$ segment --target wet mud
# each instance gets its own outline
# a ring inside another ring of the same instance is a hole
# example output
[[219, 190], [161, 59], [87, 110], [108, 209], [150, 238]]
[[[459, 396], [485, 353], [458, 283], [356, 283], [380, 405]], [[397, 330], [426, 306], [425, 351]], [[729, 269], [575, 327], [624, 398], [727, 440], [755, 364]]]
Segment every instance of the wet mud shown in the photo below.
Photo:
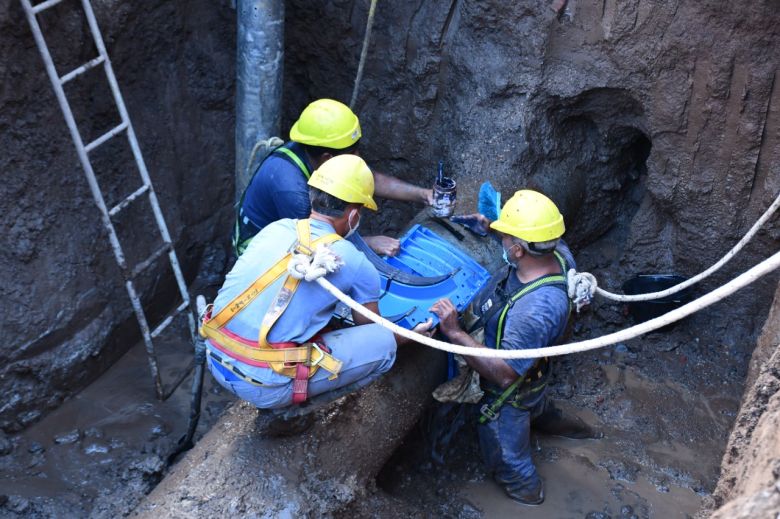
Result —
[[[695, 324], [688, 321], [666, 333], [655, 333], [629, 343], [554, 362], [555, 374], [548, 393], [565, 412], [576, 415], [605, 434], [601, 439], [575, 440], [532, 433], [533, 458], [545, 483], [546, 501], [539, 507], [530, 507], [513, 502], [482, 468], [476, 432], [476, 409], [471, 409], [465, 422], [445, 450], [439, 442], [435, 451], [444, 453], [442, 462], [433, 461], [433, 437], [441, 437], [452, 422], [434, 425], [425, 419], [381, 472], [375, 497], [378, 511], [401, 507], [414, 517], [437, 515], [468, 518], [474, 517], [585, 518], [589, 519], [680, 518], [693, 517], [712, 493], [718, 477], [721, 457], [739, 405], [743, 372], [731, 372], [734, 363], [723, 363], [723, 349], [697, 336]], [[580, 323], [579, 334], [606, 333], [609, 325], [590, 330], [588, 317]], [[365, 503], [354, 508], [357, 515], [371, 515]]]
[[[192, 374], [188, 375], [168, 400], [160, 402], [155, 397], [143, 344], [137, 344], [95, 382], [21, 434], [4, 438], [9, 451], [0, 456], [0, 517], [120, 517], [128, 513], [161, 479], [169, 466], [169, 459], [186, 431], [189, 409]], [[192, 358], [191, 345], [184, 341], [169, 340], [156, 342], [163, 383], [175, 381], [189, 366]], [[206, 373], [201, 417], [196, 434], [196, 441], [210, 428], [227, 404], [233, 401], [232, 395], [224, 391]]]

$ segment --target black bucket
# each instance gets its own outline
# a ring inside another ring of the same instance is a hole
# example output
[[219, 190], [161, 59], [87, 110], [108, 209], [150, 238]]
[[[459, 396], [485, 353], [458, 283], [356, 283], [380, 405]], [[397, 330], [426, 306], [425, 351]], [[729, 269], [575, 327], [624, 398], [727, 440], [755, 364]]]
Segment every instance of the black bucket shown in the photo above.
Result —
[[[693, 299], [690, 287], [666, 297], [653, 300], [628, 303], [628, 312], [637, 324], [660, 316], [685, 304]], [[626, 281], [622, 287], [624, 294], [631, 295], [650, 293], [661, 291], [677, 285], [689, 279], [675, 274], [640, 274]], [[674, 325], [670, 325], [662, 329], [668, 329]]]

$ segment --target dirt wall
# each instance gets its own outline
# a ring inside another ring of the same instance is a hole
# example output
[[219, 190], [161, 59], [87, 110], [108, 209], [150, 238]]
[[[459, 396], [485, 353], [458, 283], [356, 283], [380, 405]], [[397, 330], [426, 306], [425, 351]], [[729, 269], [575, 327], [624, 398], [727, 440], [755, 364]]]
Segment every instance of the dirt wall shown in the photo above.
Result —
[[[0, 360], [0, 428], [10, 432], [22, 428], [83, 386], [123, 353], [139, 336], [126, 292], [72, 143], [19, 1], [1, 0], [0, 5], [0, 115], [0, 210], [4, 215], [0, 237], [0, 297], [2, 301]], [[234, 12], [228, 2], [178, 2], [168, 1], [122, 2], [100, 0], [92, 2], [122, 91], [187, 279], [192, 280], [205, 248], [214, 242], [223, 243], [233, 185]], [[39, 16], [60, 75], [96, 56], [78, 1], [67, 0]], [[120, 122], [99, 67], [66, 86], [83, 139], [90, 141]], [[123, 139], [116, 139], [90, 155], [110, 206], [142, 185]], [[129, 261], [143, 259], [154, 243], [146, 235], [156, 238], [145, 200], [117, 220], [121, 238], [127, 239]], [[146, 300], [156, 294], [153, 317], [174, 304], [170, 271], [161, 261], [139, 283]]]
[[[776, 167], [780, 156], [780, 88], [776, 87], [780, 14], [767, 2], [735, 6], [714, 2], [672, 1], [570, 1], [557, 15], [546, 1], [514, 3], [455, 0], [448, 2], [404, 2], [378, 8], [371, 47], [357, 107], [364, 129], [363, 156], [381, 169], [419, 183], [430, 184], [440, 157], [467, 192], [487, 178], [507, 195], [523, 185], [545, 190], [560, 204], [566, 219], [569, 239], [577, 248], [604, 242], [596, 264], [583, 265], [598, 272], [608, 287], [620, 285], [615, 270], [676, 270], [690, 275], [711, 264], [749, 228], [780, 188]], [[290, 91], [285, 105], [288, 124], [309, 99], [324, 96], [349, 99], [368, 2], [292, 2], [288, 6], [286, 78], [298, 88]], [[751, 331], [761, 325], [774, 285], [769, 281], [739, 304], [718, 310], [731, 313]], [[711, 287], [751, 264], [778, 239], [776, 219], [765, 234], [706, 287]], [[460, 198], [461, 210], [473, 209], [474, 198]], [[382, 226], [396, 227], [383, 213]], [[402, 210], [387, 202], [383, 210]], [[309, 31], [314, 26], [328, 27], [328, 31]]]
[[778, 287], [773, 304], [754, 353], [751, 365], [750, 384], [747, 388], [723, 458], [721, 475], [710, 507], [720, 507], [712, 516], [713, 518], [740, 517], [776, 517], [780, 512], [780, 438], [777, 433], [780, 428], [780, 341], [780, 287]]

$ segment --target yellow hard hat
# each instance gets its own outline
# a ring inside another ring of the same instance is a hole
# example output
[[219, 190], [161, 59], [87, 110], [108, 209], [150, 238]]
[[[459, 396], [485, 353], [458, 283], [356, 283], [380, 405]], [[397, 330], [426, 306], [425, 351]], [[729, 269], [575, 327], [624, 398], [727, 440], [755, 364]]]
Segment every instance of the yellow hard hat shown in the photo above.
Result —
[[345, 149], [355, 144], [360, 138], [362, 134], [358, 118], [349, 107], [337, 101], [330, 99], [320, 99], [311, 103], [304, 109], [299, 118], [292, 127], [290, 133], [290, 140], [308, 145], [324, 147], [334, 149]]
[[374, 179], [372, 173], [363, 159], [356, 155], [344, 154], [329, 159], [313, 172], [308, 182], [309, 185], [348, 203], [359, 203], [372, 210], [377, 210], [377, 205], [373, 199], [374, 187]]
[[544, 195], [533, 190], [519, 190], [504, 204], [498, 220], [491, 223], [490, 227], [496, 231], [514, 236], [527, 242], [534, 243], [550, 241], [561, 237], [565, 231], [563, 218], [554, 202]]

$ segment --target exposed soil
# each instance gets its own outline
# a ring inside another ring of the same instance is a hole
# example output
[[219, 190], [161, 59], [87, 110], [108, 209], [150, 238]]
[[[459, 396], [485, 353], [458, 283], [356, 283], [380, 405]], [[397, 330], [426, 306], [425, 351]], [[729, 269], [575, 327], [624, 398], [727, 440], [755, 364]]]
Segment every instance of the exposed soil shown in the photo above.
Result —
[[[692, 517], [713, 490], [718, 479], [720, 459], [739, 404], [741, 376], [723, 369], [717, 350], [723, 346], [704, 342], [689, 321], [669, 332], [655, 334], [594, 353], [563, 359], [554, 364], [556, 374], [550, 394], [561, 407], [600, 429], [606, 435], [600, 440], [574, 440], [534, 435], [535, 461], [546, 484], [546, 501], [542, 506], [530, 508], [512, 503], [482, 470], [475, 429], [474, 409], [444, 457], [446, 465], [438, 464], [431, 459], [430, 424], [415, 431], [379, 476], [379, 487], [398, 501], [425, 511], [412, 514], [418, 518], [446, 510], [458, 517], [503, 517], [520, 514], [524, 517], [598, 518], [659, 517]], [[573, 338], [583, 338], [584, 326]]]
[[723, 506], [712, 516], [716, 518], [739, 517], [777, 517], [780, 513], [780, 438], [777, 434], [780, 426], [780, 292], [776, 292], [772, 308], [753, 355], [747, 388], [742, 400], [742, 405], [729, 440], [723, 460], [721, 476], [714, 494], [715, 499], [707, 505], [707, 510]]
[[[7, 396], [0, 404], [0, 429], [12, 433], [30, 425], [91, 382], [141, 338], [123, 282], [30, 29], [18, 0], [0, 0], [0, 168], [4, 172], [0, 190], [0, 204], [4, 217], [0, 233], [0, 296], [8, 309], [0, 318], [0, 392]], [[233, 186], [233, 153], [234, 13], [227, 4], [209, 1], [181, 3], [165, 1], [139, 3], [99, 0], [92, 3], [188, 284], [195, 278], [205, 250], [225, 248]], [[65, 0], [39, 17], [60, 75], [97, 56], [80, 5], [77, 0]], [[101, 68], [97, 68], [66, 85], [81, 136], [87, 143], [120, 122]], [[125, 138], [116, 138], [89, 154], [109, 208], [142, 185]], [[161, 244], [147, 199], [141, 198], [115, 220], [130, 265], [144, 259]], [[168, 261], [159, 261], [136, 281], [153, 324], [176, 303], [175, 287]]]
[[[94, 383], [21, 434], [3, 438], [9, 451], [0, 457], [0, 471], [3, 480], [0, 517], [120, 517], [132, 510], [143, 496], [158, 483], [168, 468], [168, 460], [186, 430], [189, 410], [191, 376], [186, 379], [175, 393], [165, 402], [158, 401], [151, 390], [146, 354], [142, 344], [137, 344]], [[206, 376], [202, 412], [196, 436], [196, 441], [214, 424], [224, 408], [234, 398]], [[172, 379], [188, 366], [191, 356], [181, 343], [160, 341], [161, 359], [164, 379]]]

